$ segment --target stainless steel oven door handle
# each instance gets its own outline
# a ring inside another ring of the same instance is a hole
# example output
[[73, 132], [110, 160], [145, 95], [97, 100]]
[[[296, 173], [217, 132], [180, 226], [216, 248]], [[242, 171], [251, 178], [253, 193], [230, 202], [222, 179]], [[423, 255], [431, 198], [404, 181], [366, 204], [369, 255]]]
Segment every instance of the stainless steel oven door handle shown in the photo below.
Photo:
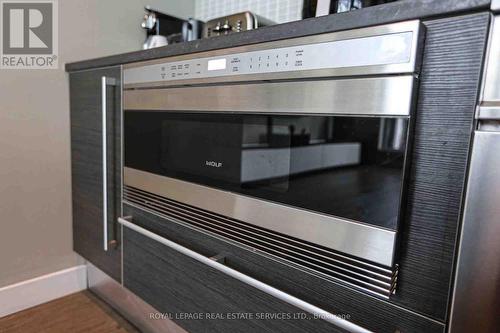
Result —
[[102, 75], [101, 82], [101, 91], [102, 121], [102, 178], [103, 186], [102, 190], [103, 194], [103, 247], [104, 251], [108, 251], [108, 204], [107, 200], [108, 196], [108, 187], [107, 180], [108, 182], [107, 171], [107, 86], [116, 86], [116, 80]]
[[131, 217], [118, 218], [118, 222], [123, 226], [128, 228], [142, 235], [160, 243], [178, 252], [215, 269], [240, 281], [264, 292], [304, 311], [311, 313], [316, 317], [326, 321], [342, 329], [356, 333], [369, 333], [370, 331], [329, 312], [304, 301], [289, 294], [253, 278], [229, 267], [224, 265], [219, 258], [215, 257], [209, 258], [167, 239], [149, 231], [131, 222]]

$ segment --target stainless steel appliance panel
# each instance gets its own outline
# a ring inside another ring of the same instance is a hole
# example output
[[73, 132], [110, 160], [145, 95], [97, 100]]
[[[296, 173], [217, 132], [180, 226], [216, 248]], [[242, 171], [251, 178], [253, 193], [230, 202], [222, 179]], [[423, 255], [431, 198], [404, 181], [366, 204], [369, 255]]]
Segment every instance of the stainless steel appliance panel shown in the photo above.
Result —
[[480, 107], [477, 112], [476, 118], [478, 119], [485, 120], [500, 120], [500, 107]]
[[[500, 319], [498, 311], [500, 307], [500, 261], [498, 257], [500, 249], [500, 157], [498, 153], [500, 149], [500, 16], [493, 18], [490, 34], [489, 47], [483, 80], [483, 95], [476, 114], [477, 128], [474, 135], [462, 225], [450, 318], [449, 332], [458, 333], [474, 331], [480, 333], [497, 331], [500, 326]], [[492, 8], [496, 5], [492, 2]]]
[[234, 112], [238, 111], [262, 113], [283, 113], [367, 115], [410, 116], [414, 79], [412, 75], [402, 76], [355, 79], [271, 83], [189, 87], [161, 89], [129, 90], [124, 91], [124, 110], [195, 111], [207, 111]]
[[393, 263], [394, 245], [396, 233], [394, 231], [373, 227], [369, 225], [324, 215], [228, 192], [184, 181], [124, 167], [124, 184], [181, 202], [247, 222], [331, 248], [390, 267]]
[[248, 227], [262, 228], [333, 250], [398, 274], [394, 259], [396, 239], [405, 185], [412, 110], [420, 56], [418, 50], [422, 37], [422, 27], [418, 20], [380, 26], [185, 55], [127, 65], [124, 73], [125, 147], [125, 185], [132, 190], [143, 191], [159, 200], [170, 200], [220, 215], [237, 223], [248, 223]]
[[399, 64], [406, 64], [411, 60], [412, 52], [413, 32], [403, 32], [393, 34], [302, 45], [242, 53], [235, 53], [227, 55], [164, 63], [129, 69], [125, 71], [124, 79], [127, 84], [174, 80], [179, 80], [248, 74], [256, 74], [338, 68]]
[[483, 99], [484, 101], [481, 106], [490, 106], [493, 104], [498, 107], [500, 107], [500, 15], [494, 18], [492, 25], [492, 30], [490, 38], [489, 54], [487, 59], [485, 77]]
[[353, 75], [415, 73], [418, 55], [418, 47], [422, 34], [420, 21], [409, 21], [394, 24], [285, 40], [179, 56], [126, 65], [124, 73], [125, 88], [131, 88], [156, 85], [163, 86], [185, 84], [244, 81], [266, 79], [345, 76]]
[[474, 140], [465, 206], [457, 269], [449, 331], [454, 333], [471, 332], [484, 333], [497, 331], [500, 326], [500, 318], [498, 312], [500, 305], [499, 291], [500, 287], [500, 261], [498, 255], [500, 251], [500, 153], [500, 133], [476, 131]]
[[500, 10], [500, 0], [492, 0], [491, 4], [491, 8], [493, 11], [497, 11]]

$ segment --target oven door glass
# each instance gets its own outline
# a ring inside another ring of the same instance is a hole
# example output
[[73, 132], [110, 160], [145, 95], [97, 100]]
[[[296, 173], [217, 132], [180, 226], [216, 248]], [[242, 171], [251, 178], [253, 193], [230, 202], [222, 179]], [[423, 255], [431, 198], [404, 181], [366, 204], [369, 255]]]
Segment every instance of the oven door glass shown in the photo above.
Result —
[[279, 115], [200, 113], [145, 111], [126, 111], [124, 119], [125, 139], [124, 163], [126, 167], [212, 187], [240, 194], [390, 229], [396, 230], [399, 215], [408, 131], [408, 117], [315, 116]]

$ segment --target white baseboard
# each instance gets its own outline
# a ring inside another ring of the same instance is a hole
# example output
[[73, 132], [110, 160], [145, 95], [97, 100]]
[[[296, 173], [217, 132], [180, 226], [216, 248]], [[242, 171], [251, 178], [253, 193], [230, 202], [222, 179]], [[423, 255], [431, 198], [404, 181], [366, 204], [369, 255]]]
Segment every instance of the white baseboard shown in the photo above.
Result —
[[85, 265], [80, 265], [66, 269], [21, 282], [0, 288], [0, 318], [14, 313], [19, 311], [33, 307], [67, 295], [87, 289], [87, 270]]

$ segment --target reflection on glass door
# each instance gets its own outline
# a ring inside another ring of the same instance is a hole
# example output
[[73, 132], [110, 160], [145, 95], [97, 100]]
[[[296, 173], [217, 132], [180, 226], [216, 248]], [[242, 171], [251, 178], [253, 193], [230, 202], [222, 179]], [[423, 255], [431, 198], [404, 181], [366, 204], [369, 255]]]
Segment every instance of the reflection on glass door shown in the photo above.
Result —
[[132, 168], [213, 187], [241, 194], [392, 229], [396, 228], [399, 210], [408, 127], [408, 118], [398, 117], [301, 116], [199, 113], [129, 111], [125, 113], [125, 166]]

